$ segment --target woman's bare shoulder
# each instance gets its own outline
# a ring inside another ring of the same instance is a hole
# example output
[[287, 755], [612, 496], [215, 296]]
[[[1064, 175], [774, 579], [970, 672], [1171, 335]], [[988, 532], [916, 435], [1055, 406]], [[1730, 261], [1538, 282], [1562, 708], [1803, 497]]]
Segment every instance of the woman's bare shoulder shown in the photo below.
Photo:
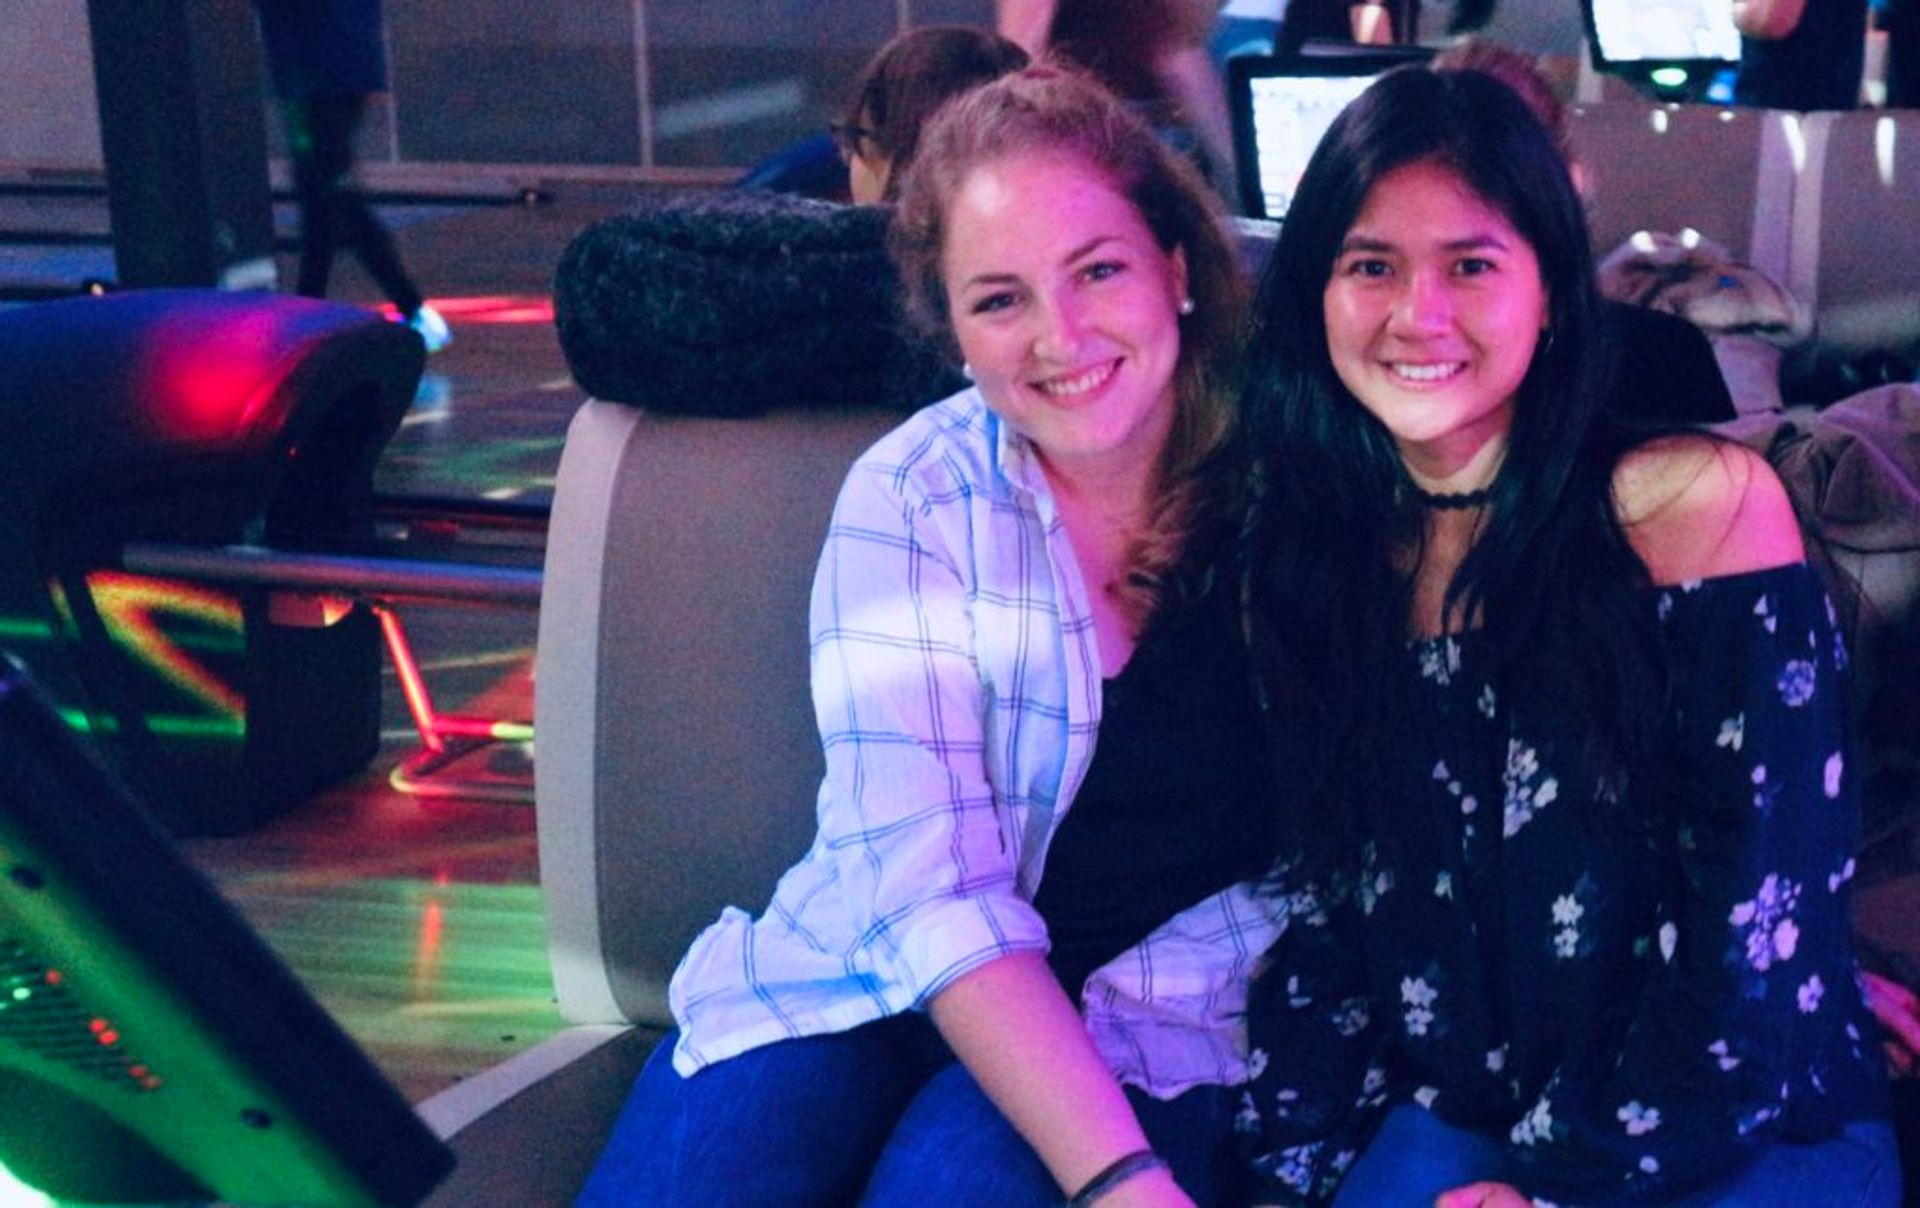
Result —
[[1740, 445], [1690, 433], [1657, 438], [1630, 451], [1616, 467], [1613, 483], [1616, 508], [1629, 539], [1657, 586], [1734, 574], [1804, 561], [1804, 548], [1787, 491], [1762, 456]]

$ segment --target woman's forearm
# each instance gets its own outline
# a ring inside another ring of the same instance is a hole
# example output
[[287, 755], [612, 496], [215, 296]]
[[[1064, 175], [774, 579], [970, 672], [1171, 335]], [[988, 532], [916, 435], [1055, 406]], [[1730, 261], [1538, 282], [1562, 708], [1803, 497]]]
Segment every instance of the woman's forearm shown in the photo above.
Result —
[[[1146, 1138], [1125, 1095], [1096, 1050], [1078, 1014], [1040, 953], [1027, 951], [1001, 957], [964, 975], [934, 997], [928, 1009], [939, 1031], [984, 1091], [1034, 1149], [1064, 1191], [1074, 1193], [1121, 1156], [1147, 1148]], [[1186, 1203], [1164, 1170], [1139, 1175], [1101, 1203]]]

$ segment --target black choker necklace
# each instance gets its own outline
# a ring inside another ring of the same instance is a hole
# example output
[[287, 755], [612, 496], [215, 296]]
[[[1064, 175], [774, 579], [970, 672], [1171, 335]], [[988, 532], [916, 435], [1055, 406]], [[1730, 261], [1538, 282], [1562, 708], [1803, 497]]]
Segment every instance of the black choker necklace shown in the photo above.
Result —
[[1440, 510], [1465, 510], [1481, 507], [1487, 504], [1492, 496], [1491, 486], [1464, 493], [1432, 493], [1413, 485], [1412, 492], [1425, 508]]

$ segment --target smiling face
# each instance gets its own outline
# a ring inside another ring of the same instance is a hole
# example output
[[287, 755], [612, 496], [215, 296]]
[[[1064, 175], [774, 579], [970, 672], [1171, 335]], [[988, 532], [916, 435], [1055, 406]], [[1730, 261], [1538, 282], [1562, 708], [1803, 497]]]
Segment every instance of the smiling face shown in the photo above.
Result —
[[984, 163], [970, 172], [948, 206], [941, 274], [956, 339], [986, 403], [1034, 443], [1045, 463], [1054, 471], [1133, 475], [1151, 473], [1167, 440], [1175, 410], [1174, 374], [1181, 348], [1178, 305], [1186, 295], [1185, 254], [1163, 250], [1133, 204], [1100, 173], [1070, 157], [1028, 153]]
[[1377, 180], [1341, 245], [1322, 299], [1329, 353], [1342, 384], [1389, 430], [1417, 483], [1428, 489], [1469, 490], [1485, 485], [1497, 470], [1515, 399], [1550, 311], [1535, 251], [1503, 215], [1470, 190], [1456, 172], [1434, 161], [1422, 161], [1398, 167]]

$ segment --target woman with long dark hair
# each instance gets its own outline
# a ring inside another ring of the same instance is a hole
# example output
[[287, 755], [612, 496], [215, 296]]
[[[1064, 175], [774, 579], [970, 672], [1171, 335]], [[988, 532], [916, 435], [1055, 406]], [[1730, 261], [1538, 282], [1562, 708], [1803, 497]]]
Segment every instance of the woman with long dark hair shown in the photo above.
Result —
[[1601, 413], [1607, 376], [1584, 216], [1549, 135], [1510, 89], [1476, 72], [1402, 71], [1383, 79], [1338, 119], [1308, 167], [1261, 289], [1246, 414], [1264, 464], [1248, 562], [1258, 651], [1283, 767], [1296, 768], [1302, 877], [1317, 888], [1275, 951], [1251, 1006], [1262, 1173], [1280, 1201], [1338, 1193], [1349, 1203], [1609, 1201], [1896, 1203], [1898, 1179], [1871, 1023], [1856, 986], [1846, 902], [1858, 802], [1846, 744], [1843, 652], [1781, 486], [1757, 455], [1700, 436], [1633, 436]]

